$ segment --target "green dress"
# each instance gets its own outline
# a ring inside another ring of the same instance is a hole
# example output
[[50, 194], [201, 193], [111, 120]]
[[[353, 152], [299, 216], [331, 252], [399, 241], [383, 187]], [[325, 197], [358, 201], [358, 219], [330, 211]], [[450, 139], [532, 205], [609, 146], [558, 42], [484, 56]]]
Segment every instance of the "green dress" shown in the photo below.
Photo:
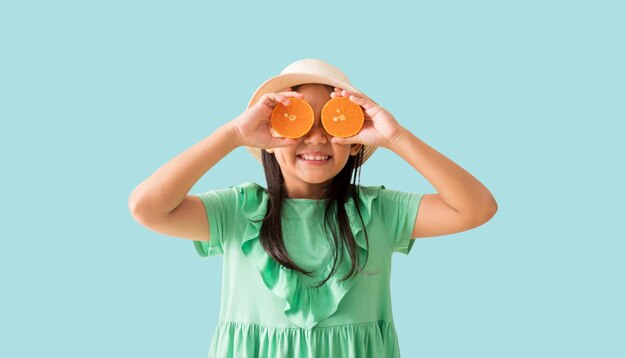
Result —
[[287, 199], [283, 205], [283, 238], [289, 255], [296, 264], [315, 273], [311, 277], [280, 265], [267, 254], [261, 244], [259, 235], [262, 223], [252, 220], [264, 218], [269, 199], [266, 189], [255, 183], [248, 182], [232, 187], [198, 194], [206, 209], [210, 227], [210, 242], [193, 241], [195, 248], [201, 257], [223, 255], [222, 283], [220, 316], [209, 350], [208, 357], [345, 357], [400, 357], [400, 352], [392, 314], [390, 289], [391, 257], [393, 252], [408, 254], [414, 242], [411, 235], [420, 202], [423, 195], [386, 189], [382, 186], [360, 186], [360, 210], [367, 233], [369, 248], [353, 199], [349, 199], [345, 206], [357, 247], [360, 266], [367, 260], [364, 272], [340, 283], [351, 264], [347, 248], [343, 248], [345, 257], [337, 273], [320, 288], [311, 287], [325, 278], [332, 269], [333, 259], [330, 242], [323, 221], [325, 200], [307, 199]]

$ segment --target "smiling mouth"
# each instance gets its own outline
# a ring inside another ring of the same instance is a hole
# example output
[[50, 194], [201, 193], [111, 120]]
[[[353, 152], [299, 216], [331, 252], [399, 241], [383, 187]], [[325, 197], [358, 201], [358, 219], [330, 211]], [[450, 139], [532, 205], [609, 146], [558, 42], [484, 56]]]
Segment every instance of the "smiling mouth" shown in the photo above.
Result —
[[301, 155], [297, 155], [297, 158], [301, 160], [313, 162], [324, 162], [329, 160], [333, 157], [329, 156], [315, 156]]

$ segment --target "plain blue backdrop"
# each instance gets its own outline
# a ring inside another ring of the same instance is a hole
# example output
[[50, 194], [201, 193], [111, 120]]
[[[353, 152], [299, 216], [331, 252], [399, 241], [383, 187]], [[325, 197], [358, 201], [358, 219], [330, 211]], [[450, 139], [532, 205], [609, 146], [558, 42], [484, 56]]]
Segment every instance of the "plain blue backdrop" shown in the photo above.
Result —
[[[478, 1], [422, 2], [309, 2], [109, 1], [3, 2], [0, 6], [0, 106], [2, 159], [0, 357], [205, 357], [219, 315], [222, 257], [201, 259], [190, 241], [154, 233], [132, 220], [127, 201], [131, 191], [158, 168], [242, 112], [255, 88], [288, 64], [302, 58], [320, 58], [342, 68], [355, 86], [386, 108], [415, 135], [471, 173], [493, 193], [500, 209], [489, 223], [464, 233], [417, 240], [410, 255], [394, 255], [392, 279], [393, 310], [403, 357], [626, 357], [624, 199], [623, 143], [626, 90], [624, 38], [626, 10], [620, 1]], [[360, 183], [419, 193], [434, 193], [433, 185], [393, 152], [381, 149], [364, 165]], [[238, 148], [202, 177], [191, 192], [198, 193], [251, 180], [266, 185], [262, 168], [244, 148]]]

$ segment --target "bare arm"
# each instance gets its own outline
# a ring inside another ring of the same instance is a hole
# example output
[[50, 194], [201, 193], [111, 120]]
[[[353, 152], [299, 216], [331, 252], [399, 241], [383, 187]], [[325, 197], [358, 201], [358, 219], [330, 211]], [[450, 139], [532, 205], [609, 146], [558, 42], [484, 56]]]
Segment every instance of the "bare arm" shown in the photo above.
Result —
[[233, 150], [239, 146], [236, 133], [232, 122], [228, 122], [208, 136], [171, 160], [162, 166], [133, 190], [129, 198], [129, 207], [134, 216], [148, 215], [153, 216], [166, 216], [181, 204], [195, 183], [212, 167]]
[[[497, 207], [495, 199], [487, 188], [463, 168], [434, 149], [418, 138], [407, 129], [402, 128], [399, 133], [389, 145], [388, 148], [400, 156], [428, 180], [437, 190], [438, 194], [428, 194], [422, 199], [414, 233], [419, 236], [426, 235], [431, 236], [435, 234], [439, 235], [452, 231], [456, 232], [466, 230], [479, 225], [487, 221], [495, 214]], [[420, 223], [425, 226], [422, 231], [417, 227]], [[422, 220], [418, 217], [423, 214], [429, 215]], [[459, 217], [461, 220], [454, 220], [453, 217]], [[430, 227], [426, 231], [426, 225]]]
[[497, 204], [490, 191], [475, 178], [461, 167], [428, 145], [398, 123], [392, 114], [363, 94], [336, 88], [331, 97], [336, 98], [340, 96], [347, 97], [364, 109], [365, 121], [361, 130], [358, 134], [348, 138], [332, 138], [333, 143], [344, 144], [360, 143], [387, 148], [397, 154], [419, 172], [434, 186], [438, 193], [424, 195], [421, 199], [412, 238], [444, 235], [470, 229], [488, 221], [497, 212]]
[[135, 219], [143, 225], [159, 233], [182, 238], [205, 241], [210, 239], [209, 226], [207, 220], [211, 213], [207, 213], [199, 197], [188, 193], [201, 177], [234, 149], [240, 146], [247, 146], [261, 148], [271, 148], [295, 144], [293, 139], [274, 137], [270, 130], [270, 117], [273, 107], [279, 102], [287, 102], [289, 97], [302, 97], [302, 94], [290, 91], [278, 93], [270, 93], [263, 95], [255, 105], [249, 108], [239, 116], [220, 127], [211, 134], [162, 166], [133, 190], [128, 201], [130, 212]]

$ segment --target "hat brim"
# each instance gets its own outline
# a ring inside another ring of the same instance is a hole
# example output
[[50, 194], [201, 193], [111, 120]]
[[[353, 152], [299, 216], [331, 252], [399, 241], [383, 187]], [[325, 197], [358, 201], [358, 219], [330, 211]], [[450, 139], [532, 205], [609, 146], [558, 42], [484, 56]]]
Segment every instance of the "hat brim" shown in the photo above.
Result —
[[[359, 94], [363, 93], [346, 82], [323, 76], [309, 73], [288, 73], [275, 76], [266, 81], [255, 91], [248, 104], [247, 109], [256, 104], [263, 94], [270, 93], [276, 93], [290, 87], [310, 83], [317, 83], [324, 84], [344, 89]], [[373, 153], [377, 147], [363, 145], [363, 152], [362, 165]], [[253, 147], [246, 147], [257, 160], [262, 163], [261, 149]]]

